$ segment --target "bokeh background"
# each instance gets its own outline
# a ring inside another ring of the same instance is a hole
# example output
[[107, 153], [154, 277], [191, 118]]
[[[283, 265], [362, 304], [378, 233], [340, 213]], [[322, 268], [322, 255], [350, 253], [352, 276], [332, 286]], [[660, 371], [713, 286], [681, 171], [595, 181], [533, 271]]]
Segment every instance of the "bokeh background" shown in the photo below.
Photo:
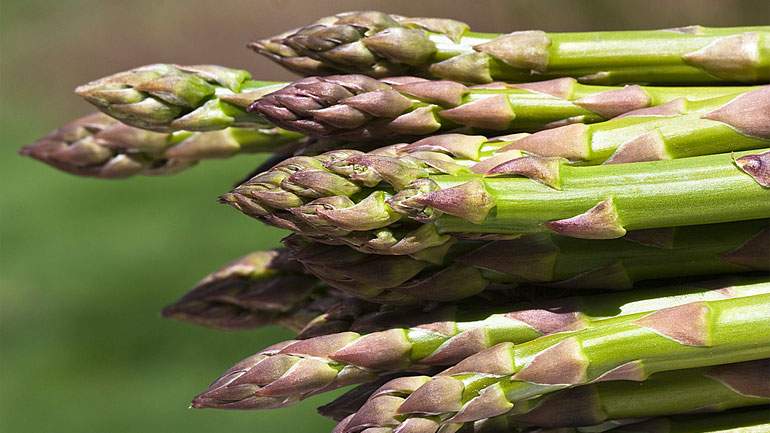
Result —
[[251, 156], [205, 163], [174, 177], [107, 181], [76, 178], [15, 155], [18, 148], [61, 124], [92, 110], [71, 93], [77, 84], [124, 69], [155, 62], [212, 63], [245, 68], [261, 79], [291, 79], [291, 75], [243, 47], [251, 38], [272, 35], [343, 10], [377, 9], [404, 15], [452, 17], [466, 22], [478, 31], [500, 32], [537, 28], [552, 31], [574, 31], [672, 27], [693, 24], [721, 26], [770, 24], [770, 1], [686, 0], [487, 1], [395, 0], [384, 1], [216, 0], [51, 1], [47, 0], [0, 0], [0, 289], [0, 432], [222, 432], [328, 432], [332, 424], [314, 414], [314, 407], [329, 399], [319, 396], [289, 409], [254, 413], [187, 410], [188, 399], [238, 359], [290, 334], [277, 328], [254, 332], [224, 333], [160, 319], [159, 310], [216, 267], [251, 250], [277, 246], [283, 232], [266, 228], [215, 202], [216, 197], [263, 159]]

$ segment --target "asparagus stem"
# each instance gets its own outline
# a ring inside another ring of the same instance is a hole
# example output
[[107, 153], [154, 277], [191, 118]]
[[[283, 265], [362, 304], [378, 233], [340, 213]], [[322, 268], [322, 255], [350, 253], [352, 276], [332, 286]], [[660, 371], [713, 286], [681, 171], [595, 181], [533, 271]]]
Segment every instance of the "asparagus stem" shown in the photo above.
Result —
[[766, 42], [770, 31], [768, 26], [724, 28], [687, 27], [663, 30], [569, 33], [547, 33], [535, 30], [501, 34], [471, 32], [465, 23], [447, 19], [405, 17], [377, 12], [348, 12], [324, 18], [311, 25], [250, 44], [251, 48], [289, 69], [304, 75], [324, 75], [335, 72], [358, 73], [379, 77], [407, 74], [430, 76], [467, 82], [486, 83], [496, 80], [511, 81], [529, 81], [552, 77], [573, 76], [584, 82], [600, 83], [652, 82], [670, 84], [730, 82], [770, 82], [770, 48]]
[[[440, 431], [454, 431], [464, 433], [508, 432], [524, 426], [553, 427], [572, 427], [587, 426], [607, 421], [682, 414], [696, 412], [717, 412], [729, 409], [770, 404], [770, 391], [767, 386], [770, 381], [770, 359], [760, 359], [754, 361], [658, 373], [643, 382], [619, 381], [593, 383], [522, 402], [505, 414], [483, 419], [475, 423], [465, 422], [455, 419], [446, 419], [431, 413], [406, 418], [397, 411], [398, 406], [406, 403], [403, 396], [429, 378], [413, 377], [408, 381], [396, 379], [380, 388], [358, 412], [342, 421], [335, 431], [341, 433], [368, 432], [367, 427], [378, 432], [407, 431], [417, 433], [436, 433]], [[374, 417], [378, 420], [375, 425], [370, 422]]]
[[[630, 111], [673, 103], [689, 109], [686, 104], [750, 92], [754, 87], [616, 87], [581, 85], [570, 79], [561, 79], [539, 83], [469, 87], [449, 81], [428, 81], [412, 77], [400, 77], [378, 80], [363, 76], [344, 76], [304, 79], [291, 84], [287, 90], [275, 92], [288, 84], [249, 80], [248, 72], [216, 66], [182, 66], [158, 64], [138, 68], [103, 78], [78, 88], [77, 92], [102, 111], [129, 125], [164, 132], [183, 130], [203, 131], [235, 126], [270, 128], [273, 123], [308, 133], [351, 140], [426, 135], [441, 129], [464, 127], [502, 131], [530, 129], [567, 123], [601, 121]], [[245, 111], [253, 102], [270, 94], [252, 107], [252, 112]]]
[[455, 301], [489, 288], [508, 287], [524, 282], [564, 289], [629, 289], [637, 282], [642, 280], [752, 271], [770, 271], [770, 226], [767, 219], [750, 221], [627, 233], [624, 238], [612, 240], [585, 240], [545, 234], [533, 234], [510, 240], [486, 241], [462, 240], [448, 243], [426, 254], [417, 254], [413, 257], [363, 254], [344, 246], [332, 246], [310, 242], [296, 236], [288, 238], [285, 242], [299, 262], [311, 273], [329, 285], [355, 297], [383, 303], [405, 304], [423, 301]]
[[[608, 387], [622, 386], [624, 381], [643, 381], [654, 373], [761, 359], [770, 354], [770, 334], [756, 331], [770, 328], [770, 293], [733, 298], [729, 290], [722, 293], [728, 298], [696, 301], [651, 312], [631, 314], [609, 323], [569, 333], [554, 334], [518, 345], [503, 343], [469, 357], [421, 385], [392, 410], [392, 414], [401, 414], [402, 422], [425, 413], [434, 414], [443, 422], [468, 423], [505, 414], [527, 404], [526, 400], [585, 384], [609, 381]], [[621, 404], [615, 407], [607, 406], [605, 410], [619, 410], [611, 417], [626, 418], [635, 416], [624, 411], [629, 408]], [[751, 385], [770, 397], [766, 380]], [[657, 397], [652, 398], [670, 409], [674, 402], [668, 401], [656, 390]], [[358, 423], [364, 423], [373, 414], [362, 407]], [[675, 372], [674, 377], [685, 373]]]
[[499, 152], [499, 148], [485, 159], [481, 154], [484, 137], [450, 135], [427, 138], [408, 145], [396, 145], [366, 154], [350, 150], [332, 151], [313, 158], [292, 158], [253, 178], [221, 197], [221, 201], [255, 218], [326, 243], [344, 243], [362, 251], [384, 254], [409, 254], [447, 243], [453, 234], [497, 236], [544, 232], [589, 239], [612, 239], [624, 236], [627, 231], [770, 218], [770, 174], [770, 153], [768, 149], [662, 161], [592, 166], [572, 166], [557, 158], [532, 156], [517, 150]]
[[[523, 343], [521, 353], [534, 352], [533, 347], [542, 350], [545, 345], [538, 337], [552, 334], [553, 338], [545, 341], [568, 340], [567, 336], [591, 335], [592, 330], [613, 329], [624, 326], [636, 326], [634, 320], [657, 312], [662, 315], [674, 306], [709, 305], [715, 300], [729, 296], [757, 301], [754, 310], [759, 311], [762, 305], [758, 302], [770, 292], [770, 284], [764, 279], [756, 280], [746, 279], [729, 282], [714, 282], [701, 285], [683, 285], [652, 290], [623, 292], [584, 298], [570, 298], [550, 304], [507, 306], [491, 303], [500, 313], [481, 318], [473, 315], [468, 322], [457, 312], [440, 317], [439, 321], [410, 328], [395, 328], [363, 335], [353, 332], [328, 335], [301, 341], [289, 341], [275, 345], [240, 362], [226, 372], [192, 402], [194, 407], [249, 409], [282, 407], [309, 396], [350, 384], [371, 381], [381, 373], [419, 369], [434, 366], [446, 366], [462, 361], [459, 366], [470, 365], [469, 361], [498, 348]], [[667, 348], [673, 344], [659, 343]], [[651, 344], [663, 338], [656, 340], [652, 335]], [[739, 338], [751, 338], [749, 334]], [[614, 334], [604, 337], [610, 339]]]
[[53, 167], [75, 175], [111, 179], [123, 178], [135, 175], [167, 175], [176, 173], [195, 164], [201, 159], [226, 158], [239, 153], [283, 152], [303, 144], [302, 135], [278, 128], [258, 129], [229, 128], [218, 131], [206, 132], [179, 131], [172, 133], [153, 132], [125, 125], [103, 113], [96, 113], [74, 120], [37, 141], [22, 148], [20, 154], [32, 157]]
[[[688, 128], [695, 131], [709, 127], [713, 129], [725, 123], [745, 121], [745, 117], [733, 118], [708, 116], [721, 108], [731, 113], [739, 111], [746, 117], [745, 107], [755, 114], [755, 124], [768, 117], [767, 112], [770, 101], [770, 87], [645, 87], [637, 86], [613, 87], [578, 84], [574, 79], [566, 78], [528, 84], [503, 84], [469, 87], [450, 81], [429, 81], [412, 77], [400, 77], [378, 80], [360, 75], [335, 75], [326, 77], [311, 77], [293, 83], [259, 99], [249, 107], [249, 112], [258, 112], [276, 125], [313, 136], [323, 136], [349, 140], [364, 140], [385, 137], [420, 136], [459, 127], [491, 131], [512, 131], [533, 130], [577, 123], [595, 123], [621, 115], [629, 116], [638, 112], [643, 118], [631, 118], [612, 124], [614, 128], [625, 126], [627, 131], [613, 138], [624, 138], [617, 146], [630, 139], [630, 133], [648, 132], [658, 126], [652, 120], [663, 124], [676, 114], [679, 125], [706, 117]], [[754, 134], [767, 139], [769, 134], [765, 131]], [[599, 154], [584, 159], [599, 159]], [[568, 143], [577, 145], [576, 137]], [[742, 135], [732, 131], [731, 137]], [[644, 124], [632, 127], [637, 121]], [[648, 119], [653, 114], [657, 119]]]

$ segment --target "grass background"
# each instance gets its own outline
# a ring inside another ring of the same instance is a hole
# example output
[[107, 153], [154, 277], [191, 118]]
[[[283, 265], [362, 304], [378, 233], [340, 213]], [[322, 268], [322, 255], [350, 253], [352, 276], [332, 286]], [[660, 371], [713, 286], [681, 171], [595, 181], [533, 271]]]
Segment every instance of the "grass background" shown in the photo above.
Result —
[[292, 76], [243, 48], [249, 38], [274, 34], [342, 10], [376, 9], [413, 16], [440, 16], [461, 19], [480, 31], [508, 31], [535, 28], [556, 31], [671, 27], [691, 24], [714, 25], [770, 24], [770, 5], [767, 1], [665, 0], [625, 1], [318, 1], [219, 1], [187, 0], [81, 1], [1, 0], [0, 5], [0, 368], [0, 432], [33, 432], [320, 432], [330, 430], [331, 423], [314, 414], [314, 407], [328, 398], [318, 397], [291, 408], [265, 412], [188, 411], [188, 399], [232, 363], [266, 345], [291, 335], [277, 328], [253, 332], [223, 333], [160, 319], [158, 311], [181, 294], [208, 271], [251, 250], [276, 246], [283, 233], [264, 227], [215, 202], [215, 197], [262, 160], [256, 156], [209, 162], [174, 177], [108, 181], [75, 178], [14, 154], [17, 149], [64, 122], [92, 111], [70, 92], [79, 83], [127, 68], [154, 62], [215, 63], [248, 69], [262, 79], [288, 79]]

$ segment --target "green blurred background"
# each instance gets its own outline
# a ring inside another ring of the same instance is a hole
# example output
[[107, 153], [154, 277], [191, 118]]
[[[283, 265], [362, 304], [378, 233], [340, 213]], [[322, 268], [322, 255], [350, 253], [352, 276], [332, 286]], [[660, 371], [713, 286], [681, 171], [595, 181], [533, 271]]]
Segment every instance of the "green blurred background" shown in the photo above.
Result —
[[65, 122], [92, 110], [70, 92], [77, 84], [124, 69], [153, 62], [214, 63], [244, 68], [265, 79], [290, 79], [290, 75], [244, 48], [250, 38], [275, 34], [343, 10], [378, 9], [405, 15], [450, 17], [468, 22], [475, 30], [500, 32], [534, 28], [555, 31], [671, 27], [691, 24], [728, 25], [770, 24], [770, 1], [647, 0], [639, 1], [414, 1], [215, 1], [191, 0], [78, 1], [2, 0], [0, 4], [0, 90], [0, 150], [0, 286], [0, 432], [253, 432], [328, 432], [332, 424], [314, 414], [314, 407], [329, 398], [317, 397], [295, 407], [269, 412], [224, 412], [187, 410], [188, 399], [238, 359], [291, 334], [275, 328], [254, 332], [224, 333], [160, 319], [159, 310], [216, 267], [251, 250], [278, 245], [282, 232], [266, 228], [215, 202], [216, 197], [263, 159], [254, 157], [208, 162], [175, 177], [108, 181], [75, 178], [16, 155], [16, 149]]

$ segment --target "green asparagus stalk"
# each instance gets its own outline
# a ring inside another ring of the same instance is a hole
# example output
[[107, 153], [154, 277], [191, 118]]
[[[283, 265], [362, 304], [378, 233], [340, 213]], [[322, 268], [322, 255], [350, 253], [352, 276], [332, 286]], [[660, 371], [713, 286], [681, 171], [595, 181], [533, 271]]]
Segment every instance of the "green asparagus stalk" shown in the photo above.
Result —
[[187, 131], [209, 131], [232, 127], [269, 128], [274, 127], [260, 116], [245, 110], [251, 102], [282, 87], [287, 83], [252, 81], [248, 72], [214, 65], [181, 66], [166, 64], [154, 64], [115, 74], [78, 87], [76, 92], [103, 112], [131, 126], [160, 132]]
[[382, 303], [405, 304], [423, 301], [455, 301], [487, 289], [512, 286], [521, 283], [532, 283], [562, 289], [601, 289], [608, 290], [631, 289], [637, 281], [689, 276], [756, 271], [770, 271], [770, 224], [767, 219], [741, 222], [635, 232], [629, 232], [624, 238], [598, 241], [578, 239], [546, 234], [532, 234], [509, 240], [487, 241], [457, 240], [423, 254], [395, 256], [364, 254], [345, 246], [332, 246], [307, 241], [295, 235], [283, 240], [297, 261], [302, 263], [305, 269], [329, 285], [355, 297]]
[[734, 410], [712, 415], [692, 415], [651, 419], [645, 422], [635, 423], [613, 429], [611, 433], [761, 433], [770, 431], [770, 406], [761, 406], [757, 408], [738, 410]]
[[[294, 83], [286, 91], [272, 93], [290, 83], [251, 81], [247, 72], [216, 66], [198, 66], [190, 67], [160, 64], [147, 66], [109, 76], [80, 87], [76, 91], [99, 109], [129, 125], [164, 132], [182, 130], [196, 131], [218, 129], [232, 126], [269, 127], [275, 124], [286, 125], [295, 130], [342, 139], [382, 139], [397, 136], [427, 135], [441, 129], [467, 127], [504, 131], [580, 122], [597, 122], [631, 111], [673, 102], [685, 106], [718, 97], [731, 97], [751, 91], [753, 87], [614, 87], [581, 85], [570, 78], [530, 84], [469, 87], [451, 81], [428, 81], [413, 77], [394, 77], [380, 81], [361, 75], [305, 79]], [[246, 111], [253, 102], [269, 94], [269, 96]]]
[[[521, 149], [543, 156], [559, 156], [589, 164], [634, 162], [678, 158], [766, 147], [770, 144], [770, 130], [766, 126], [770, 120], [770, 85], [735, 97], [725, 97], [691, 103], [680, 100], [665, 105], [631, 112], [606, 122], [591, 125], [575, 124], [539, 132], [512, 143], [506, 150]], [[715, 110], [714, 105], [730, 100]]]
[[377, 12], [348, 12], [324, 18], [313, 24], [250, 44], [251, 48], [291, 70], [306, 75], [325, 75], [331, 73], [361, 73], [377, 77], [411, 74], [484, 84], [493, 81], [530, 81], [553, 77], [571, 76], [590, 83], [649, 82], [671, 84], [734, 82], [770, 82], [770, 28], [766, 26], [726, 28], [709, 28], [694, 26], [663, 30], [571, 33], [548, 33], [537, 30], [498, 34], [471, 32], [465, 23], [448, 19], [404, 17]]
[[[459, 127], [499, 132], [533, 130], [571, 124], [600, 122], [623, 114], [630, 115], [638, 112], [644, 118], [627, 120], [619, 124], [646, 122], [651, 114], [667, 120], [673, 115], [683, 116], [687, 114], [697, 119], [704, 115], [706, 120], [689, 127], [695, 131], [714, 124], [735, 123], [740, 131], [732, 134], [740, 136], [739, 132], [756, 133], [761, 138], [768, 138], [767, 130], [742, 131], [743, 116], [718, 116], [714, 113], [744, 111], [748, 108], [756, 117], [767, 119], [770, 102], [770, 90], [766, 87], [644, 87], [638, 86], [614, 87], [585, 85], [568, 78], [525, 84], [504, 84], [470, 87], [451, 81], [429, 81], [409, 76], [379, 80], [360, 75], [335, 75], [326, 77], [311, 77], [293, 83], [259, 99], [247, 108], [251, 112], [257, 112], [276, 125], [313, 136], [331, 137], [355, 141], [381, 137], [421, 136]], [[644, 130], [641, 125], [631, 131]]]
[[[505, 342], [471, 356], [426, 382], [407, 396], [391, 413], [401, 415], [404, 422], [424, 414], [431, 414], [448, 423], [467, 423], [503, 415], [527, 405], [527, 400], [584, 384], [611, 381], [643, 381], [654, 373], [761, 359], [770, 355], [770, 333], [762, 331], [770, 328], [770, 293], [697, 301], [654, 311], [632, 314], [615, 321], [577, 331], [550, 335], [518, 345]], [[373, 415], [362, 408], [360, 422], [365, 423]], [[767, 380], [760, 386], [768, 393]]]
[[[562, 340], [572, 342], [565, 336], [586, 334], [585, 339], [601, 330], [635, 325], [634, 319], [641, 317], [661, 317], [663, 325], [673, 325], [663, 320], [674, 305], [686, 309], [699, 305], [710, 305], [720, 299], [756, 301], [752, 312], [759, 311], [762, 306], [759, 301], [770, 295], [770, 283], [765, 279], [754, 279], [707, 283], [703, 285], [683, 285], [652, 290], [621, 292], [584, 298], [570, 298], [550, 304], [507, 306], [491, 302], [481, 314], [491, 308], [501, 312], [485, 317], [467, 310], [448, 315], [435, 322], [408, 328], [398, 327], [365, 335], [353, 332], [326, 335], [301, 341], [289, 341], [275, 345], [240, 362], [226, 372], [205, 391], [193, 400], [193, 407], [252, 409], [283, 407], [308, 396], [355, 383], [367, 382], [384, 373], [450, 365], [460, 362], [458, 369], [473, 363], [468, 360], [479, 359], [486, 362], [476, 368], [489, 364], [485, 354], [522, 343], [520, 352], [543, 350], [544, 341]], [[639, 335], [640, 339], [647, 338], [653, 344], [665, 337]], [[753, 319], [757, 326], [770, 319], [769, 315]], [[739, 338], [744, 340], [765, 338], [748, 333]], [[752, 323], [735, 324], [743, 330]], [[537, 339], [546, 335], [553, 335], [551, 340]], [[671, 345], [658, 342], [667, 350]], [[665, 326], [658, 326], [661, 332], [666, 332]]]
[[[564, 427], [553, 429], [546, 427], [529, 427], [513, 424], [511, 418], [504, 416], [487, 419], [471, 424], [464, 425], [459, 431], [478, 433], [597, 433], [605, 432], [618, 433], [765, 433], [770, 425], [770, 406], [751, 406], [726, 411], [721, 413], [709, 414], [663, 416], [645, 419], [641, 422], [638, 418], [630, 419], [614, 419], [593, 426]], [[393, 386], [400, 383], [407, 386], [409, 379], [403, 378], [397, 382], [390, 382], [396, 379], [417, 374], [403, 374], [396, 375], [387, 375], [376, 381], [353, 388], [330, 403], [318, 408], [318, 413], [339, 423], [348, 418], [347, 422], [338, 424], [334, 431], [341, 433], [352, 418], [349, 417], [363, 407], [376, 391], [388, 383], [388, 388], [384, 389], [391, 392], [402, 387]], [[413, 382], [418, 385], [424, 382], [424, 378], [418, 378]], [[656, 375], [652, 377], [657, 379], [662, 375]]]
[[229, 128], [218, 131], [206, 132], [179, 131], [172, 133], [160, 133], [128, 126], [102, 113], [96, 113], [74, 120], [37, 141], [22, 148], [20, 153], [38, 160], [58, 169], [75, 175], [111, 179], [122, 178], [138, 175], [163, 175], [174, 174], [195, 164], [201, 159], [226, 158], [240, 153], [277, 152], [287, 153], [304, 143], [302, 135], [278, 128], [260, 129]]
[[[496, 433], [509, 432], [523, 426], [550, 427], [567, 427], [588, 426], [606, 421], [701, 412], [717, 412], [729, 409], [770, 404], [770, 359], [760, 359], [753, 361], [659, 373], [642, 382], [618, 381], [593, 383], [522, 402], [503, 415], [473, 423], [452, 419], [448, 420], [431, 413], [404, 419], [397, 409], [407, 403], [402, 397], [428, 378], [416, 376], [408, 379], [396, 379], [380, 388], [358, 412], [342, 421], [334, 431], [340, 433], [407, 431], [411, 433], [435, 433], [447, 431], [462, 433]], [[440, 400], [448, 395], [434, 395], [434, 400]]]
[[[484, 138], [449, 134], [427, 138], [408, 145], [395, 145], [368, 153], [346, 150], [329, 152], [316, 157], [290, 158], [223, 195], [220, 200], [257, 219], [325, 243], [347, 244], [362, 251], [383, 254], [410, 254], [446, 243], [452, 235], [497, 237], [542, 232], [587, 239], [612, 239], [624, 236], [627, 231], [770, 218], [770, 153], [767, 149], [672, 160], [595, 166], [572, 166], [557, 158], [532, 156], [520, 151], [496, 153], [483, 148]], [[485, 152], [495, 155], [485, 159], [480, 155]]]

